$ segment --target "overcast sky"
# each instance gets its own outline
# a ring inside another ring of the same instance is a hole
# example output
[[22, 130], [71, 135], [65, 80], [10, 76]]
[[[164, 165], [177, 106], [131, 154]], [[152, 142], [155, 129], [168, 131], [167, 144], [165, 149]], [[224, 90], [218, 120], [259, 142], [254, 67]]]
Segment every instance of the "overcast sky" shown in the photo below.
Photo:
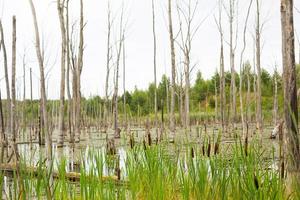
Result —
[[[133, 90], [135, 86], [144, 90], [153, 80], [153, 50], [152, 25], [151, 0], [124, 0], [125, 6], [125, 17], [128, 22], [125, 44], [126, 48], [126, 86], [127, 90]], [[87, 97], [94, 95], [104, 95], [106, 68], [106, 37], [107, 15], [107, 0], [84, 0], [84, 16], [87, 24], [84, 31], [85, 42], [84, 61], [82, 76], [82, 94]], [[39, 98], [39, 71], [34, 46], [34, 32], [31, 13], [28, 0], [0, 0], [0, 9], [8, 55], [9, 67], [11, 66], [11, 36], [12, 16], [16, 14], [17, 22], [17, 87], [18, 97], [22, 98], [23, 88], [22, 78], [23, 74], [22, 63], [24, 52], [26, 56], [26, 73], [27, 93], [25, 97], [29, 98], [29, 68], [33, 69], [34, 98]], [[212, 76], [219, 64], [219, 35], [213, 16], [218, 14], [217, 0], [199, 0], [199, 6], [195, 20], [195, 26], [206, 18], [194, 39], [192, 50], [192, 65], [196, 64], [191, 77], [193, 83], [196, 73], [199, 69], [206, 79]], [[59, 98], [60, 68], [60, 32], [55, 0], [34, 0], [42, 39], [45, 49], [46, 60], [48, 98]], [[261, 18], [265, 25], [262, 34], [262, 67], [271, 73], [276, 63], [281, 71], [281, 49], [280, 0], [261, 0], [262, 4]], [[157, 73], [159, 80], [164, 72], [170, 77], [170, 55], [166, 13], [167, 9], [167, 0], [155, 0], [156, 8], [156, 22], [158, 48]], [[242, 31], [249, 0], [239, 0], [238, 19], [239, 23], [239, 35], [236, 53], [236, 70], [239, 71], [239, 57], [242, 46]], [[247, 32], [247, 47], [244, 59], [253, 60], [253, 36], [255, 24], [255, 3], [253, 5]], [[79, 19], [79, 0], [71, 0], [71, 21], [74, 22]], [[0, 62], [0, 84], [2, 96], [6, 96], [3, 65], [3, 57], [1, 51]], [[114, 16], [119, 17], [122, 0], [110, 0]], [[225, 33], [225, 40], [228, 40], [228, 19], [224, 12], [223, 21], [223, 26]], [[229, 70], [229, 47], [225, 42], [225, 68]], [[295, 10], [295, 26], [300, 35], [300, 13]], [[178, 33], [178, 17], [174, 7], [173, 19], [174, 23], [174, 32]], [[116, 40], [118, 33], [115, 27], [112, 40]], [[180, 63], [181, 56], [177, 50], [177, 62]], [[295, 7], [300, 7], [300, 1], [295, 1]], [[299, 53], [299, 45], [297, 45], [297, 61]], [[123, 77], [121, 75], [119, 83], [121, 87]], [[114, 86], [110, 80], [110, 91]], [[124, 74], [121, 69], [120, 75]]]

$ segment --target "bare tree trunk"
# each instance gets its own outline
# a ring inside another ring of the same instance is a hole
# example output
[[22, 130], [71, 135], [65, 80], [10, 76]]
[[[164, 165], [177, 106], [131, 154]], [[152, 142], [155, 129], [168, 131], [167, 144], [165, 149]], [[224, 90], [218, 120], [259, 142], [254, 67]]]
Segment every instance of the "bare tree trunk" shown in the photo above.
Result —
[[[157, 79], [156, 70], [157, 64], [156, 59], [157, 55], [156, 50], [157, 50], [156, 37], [155, 18], [155, 9], [154, 0], [152, 0], [152, 13], [153, 37], [153, 58], [154, 76], [154, 103], [155, 121], [156, 133], [158, 134], [158, 122], [157, 105]], [[158, 137], [158, 135], [156, 136]]]
[[251, 120], [251, 116], [250, 101], [251, 87], [250, 72], [251, 74], [251, 69], [250, 65], [247, 69], [246, 74], [247, 72], [247, 90], [246, 105], [247, 105], [246, 112], [246, 120], [248, 124]]
[[58, 0], [57, 3], [57, 9], [60, 23], [61, 37], [61, 74], [60, 93], [60, 101], [59, 114], [58, 131], [59, 129], [58, 136], [57, 147], [62, 147], [64, 143], [64, 114], [65, 94], [65, 74], [66, 54], [66, 49], [67, 45], [66, 30], [64, 14], [64, 7], [65, 7], [64, 3], [65, 1]]
[[120, 22], [120, 29], [119, 42], [119, 46], [117, 50], [117, 58], [116, 69], [115, 80], [114, 95], [113, 100], [114, 104], [113, 109], [114, 107], [114, 129], [115, 133], [114, 137], [117, 138], [119, 138], [120, 137], [118, 127], [118, 87], [119, 71], [120, 59], [121, 55], [122, 47], [124, 40], [123, 20], [123, 7], [122, 10]]
[[296, 75], [294, 34], [293, 4], [293, 0], [281, 0], [281, 15], [282, 37], [282, 49], [283, 63], [284, 85], [284, 103], [285, 123], [287, 131], [287, 139], [290, 157], [288, 169], [292, 179], [293, 177], [299, 184], [299, 176], [294, 176], [297, 172], [299, 175], [300, 167], [300, 156], [298, 126], [298, 119], [297, 96], [297, 89], [296, 82], [297, 78]]
[[215, 82], [215, 98], [214, 96], [215, 100], [215, 121], [217, 124], [219, 119], [218, 112], [218, 93], [217, 80], [213, 81]]
[[105, 132], [107, 131], [109, 114], [109, 98], [108, 90], [109, 86], [109, 82], [110, 66], [110, 62], [112, 58], [111, 51], [111, 46], [110, 42], [111, 34], [111, 29], [113, 21], [112, 22], [111, 15], [110, 4], [108, 0], [108, 11], [107, 16], [108, 14], [107, 33], [107, 48], [106, 67], [106, 73], [105, 90], [105, 94], [104, 113], [104, 120]]
[[184, 110], [185, 110], [184, 106], [183, 93], [184, 93], [183, 88], [183, 75], [184, 74], [180, 73], [180, 82], [179, 97], [180, 107], [180, 111], [181, 125], [183, 125], [184, 127], [185, 121], [185, 115]]
[[67, 54], [66, 52], [67, 64], [66, 81], [68, 100], [68, 120], [69, 128], [70, 142], [74, 141], [73, 133], [72, 118], [72, 99], [70, 87], [70, 69], [71, 65], [70, 60], [70, 42], [69, 23], [69, 0], [67, 0], [66, 3], [66, 36]]
[[233, 28], [234, 16], [235, 8], [234, 3], [235, 5], [235, 0], [230, 0], [230, 10], [229, 15], [230, 33], [230, 59], [231, 75], [231, 79], [230, 94], [231, 100], [230, 107], [231, 121], [233, 125], [233, 128], [235, 128], [236, 124], [236, 92], [235, 73], [235, 50], [233, 42]]
[[260, 22], [260, 9], [259, 0], [256, 0], [256, 4], [257, 8], [256, 13], [256, 56], [257, 77], [257, 112], [256, 110], [257, 116], [257, 127], [259, 131], [260, 137], [262, 137], [263, 128], [262, 113], [262, 106], [261, 87], [261, 45], [261, 41], [260, 43], [261, 38], [261, 34], [260, 29], [261, 29]]
[[173, 0], [168, 0], [168, 13], [169, 29], [170, 47], [171, 55], [172, 73], [172, 78], [171, 93], [170, 120], [170, 128], [172, 136], [176, 135], [175, 134], [175, 96], [175, 92], [176, 68], [176, 63], [174, 42], [175, 40], [173, 35], [173, 31], [172, 12], [172, 6], [171, 1]]
[[240, 61], [240, 82], [239, 86], [240, 100], [240, 107], [241, 119], [242, 123], [243, 137], [246, 138], [246, 131], [247, 126], [245, 122], [244, 112], [243, 101], [243, 89], [242, 91], [243, 85], [243, 71], [246, 71], [244, 70], [243, 69], [243, 64], [244, 66], [243, 59], [244, 53], [246, 49], [246, 34], [248, 22], [249, 17], [253, 0], [251, 0], [249, 5], [245, 22], [243, 34], [243, 48], [241, 52]]
[[16, 129], [16, 85], [16, 18], [17, 17], [13, 16], [12, 25], [13, 25], [12, 42], [12, 70], [11, 89], [12, 98], [11, 107], [11, 126], [10, 130], [12, 131], [11, 140], [12, 151], [12, 155], [14, 155], [15, 162], [19, 161], [18, 160], [18, 153], [16, 141], [17, 130]]
[[22, 124], [24, 128], [25, 131], [26, 129], [26, 123], [25, 116], [26, 112], [25, 114], [26, 102], [26, 63], [25, 59], [26, 57], [24, 52], [23, 59], [23, 95], [22, 110]]
[[123, 41], [123, 106], [124, 114], [123, 112], [124, 116], [124, 127], [126, 131], [127, 127], [127, 120], [126, 105], [126, 87], [125, 83], [126, 79], [126, 66], [125, 59], [126, 61], [125, 45], [125, 41]]
[[8, 71], [7, 56], [6, 48], [4, 38], [4, 32], [2, 24], [2, 22], [0, 19], [0, 24], [1, 40], [1, 44], [3, 52], [3, 56], [4, 60], [3, 59], [4, 64], [5, 80], [6, 85], [7, 105], [7, 116], [6, 125], [7, 133], [11, 133], [10, 127], [11, 125], [10, 121], [11, 119], [11, 102], [10, 87], [8, 75]]
[[220, 36], [220, 111], [221, 115], [222, 131], [224, 133], [225, 129], [226, 119], [225, 121], [226, 105], [225, 81], [224, 58], [224, 44], [223, 46], [224, 40], [224, 35], [222, 25], [222, 9], [223, 5], [221, 0], [219, 0], [219, 17], [218, 22], [216, 19], [216, 23], [218, 27]]
[[[43, 129], [45, 134], [46, 140], [46, 149], [47, 167], [49, 171], [47, 172], [51, 173], [51, 166], [50, 168], [52, 161], [52, 139], [49, 131], [48, 120], [48, 116], [46, 106], [47, 102], [45, 86], [44, 62], [42, 55], [40, 40], [38, 25], [35, 8], [32, 0], [29, 0], [30, 6], [31, 8], [34, 25], [35, 31], [35, 44], [37, 57], [39, 65], [40, 73], [40, 77], [41, 107], [43, 118], [42, 123], [43, 121]], [[53, 183], [53, 179], [51, 175], [49, 181], [51, 187]]]
[[77, 66], [75, 72], [76, 70], [76, 103], [75, 122], [76, 122], [75, 127], [75, 142], [80, 142], [80, 132], [81, 112], [81, 76], [83, 64], [83, 60], [84, 42], [84, 37], [83, 33], [84, 29], [83, 8], [83, 0], [80, 0], [80, 25], [79, 38], [78, 57]]
[[253, 64], [254, 76], [253, 83], [254, 99], [254, 110], [256, 122], [257, 122], [257, 113], [256, 115], [257, 111], [257, 81], [256, 66], [256, 56], [255, 51], [256, 53], [256, 49], [255, 38], [254, 40], [254, 44], [253, 51], [254, 49], [253, 53], [254, 51], [253, 56]]
[[30, 126], [30, 136], [29, 134], [30, 145], [32, 145], [32, 139], [33, 123], [33, 118], [34, 120], [33, 113], [33, 97], [32, 82], [32, 68], [30, 68], [30, 101], [31, 111], [32, 115], [31, 113]]
[[5, 134], [5, 127], [4, 122], [3, 109], [2, 104], [1, 89], [0, 92], [0, 130], [1, 144], [1, 148], [0, 163], [3, 163], [4, 159], [5, 146], [9, 146], [7, 144], [7, 138]]
[[278, 115], [278, 90], [277, 75], [278, 75], [277, 71], [277, 67], [276, 66], [274, 73], [274, 96], [273, 111], [273, 119], [274, 127], [278, 126], [277, 125]]
[[[190, 108], [189, 104], [190, 100], [189, 90], [190, 90], [190, 57], [190, 47], [192, 46], [189, 46], [189, 48], [186, 53], [185, 64], [185, 104], [184, 102], [185, 108], [185, 129], [189, 128], [190, 126]], [[190, 44], [191, 44], [191, 41], [187, 42]], [[190, 37], [189, 35], [188, 37]]]
[[[4, 119], [3, 112], [2, 103], [1, 90], [0, 92], [0, 126], [1, 136], [0, 134], [1, 138], [1, 148], [4, 148], [4, 146], [6, 143], [5, 130]], [[3, 161], [2, 159], [1, 163]]]

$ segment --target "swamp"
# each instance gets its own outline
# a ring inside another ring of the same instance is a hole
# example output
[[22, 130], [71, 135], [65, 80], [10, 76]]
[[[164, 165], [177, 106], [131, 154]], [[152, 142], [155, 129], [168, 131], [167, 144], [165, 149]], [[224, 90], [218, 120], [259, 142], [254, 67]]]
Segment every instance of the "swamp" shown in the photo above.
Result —
[[299, 133], [300, 71], [300, 41], [299, 30], [300, 2], [292, 0], [196, 0], [43, 0], [0, 0], [0, 197], [4, 200], [72, 199], [76, 200], [121, 199], [135, 200], [254, 199], [300, 199], [300, 137]]

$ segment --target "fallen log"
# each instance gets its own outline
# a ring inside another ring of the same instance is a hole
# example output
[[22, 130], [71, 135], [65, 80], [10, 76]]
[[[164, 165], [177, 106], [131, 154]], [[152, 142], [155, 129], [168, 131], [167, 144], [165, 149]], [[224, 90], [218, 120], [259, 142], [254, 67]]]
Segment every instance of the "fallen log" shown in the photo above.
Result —
[[[4, 175], [8, 176], [12, 176], [17, 173], [17, 169], [19, 173], [30, 175], [34, 177], [37, 177], [44, 174], [46, 169], [45, 168], [39, 169], [37, 167], [27, 166], [17, 167], [16, 164], [0, 164], [0, 171], [4, 173]], [[119, 186], [127, 186], [129, 182], [122, 180], [118, 179], [118, 176], [101, 176], [103, 177], [93, 176], [88, 175], [84, 178], [88, 180], [93, 180], [98, 179], [98, 181], [101, 181], [105, 183], [113, 183]], [[81, 178], [81, 174], [77, 172], [66, 172], [63, 174], [58, 173], [60, 172], [54, 171], [53, 170], [52, 175], [54, 179], [58, 180], [63, 178], [71, 182], [77, 182], [79, 183]]]

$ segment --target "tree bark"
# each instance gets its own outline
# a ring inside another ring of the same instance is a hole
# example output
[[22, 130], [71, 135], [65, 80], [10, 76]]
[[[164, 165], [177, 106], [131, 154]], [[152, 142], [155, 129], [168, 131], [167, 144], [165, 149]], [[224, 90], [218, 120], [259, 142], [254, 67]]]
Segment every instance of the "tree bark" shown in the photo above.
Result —
[[79, 34], [79, 38], [78, 57], [76, 69], [76, 98], [75, 102], [76, 102], [75, 121], [75, 142], [78, 143], [80, 142], [80, 133], [81, 113], [81, 76], [83, 65], [83, 61], [84, 41], [84, 35], [83, 30], [84, 32], [83, 4], [83, 0], [80, 0], [80, 25], [79, 30], [80, 28]]
[[262, 137], [263, 128], [262, 113], [262, 106], [261, 87], [261, 36], [260, 13], [260, 7], [259, 0], [256, 0], [256, 8], [257, 6], [256, 15], [256, 58], [257, 76], [257, 112], [256, 110], [257, 116], [257, 127], [259, 131], [260, 137]]
[[243, 67], [244, 65], [243, 59], [245, 50], [246, 50], [246, 34], [248, 22], [249, 17], [253, 0], [251, 0], [249, 5], [248, 7], [247, 14], [244, 26], [243, 37], [243, 48], [241, 52], [240, 61], [240, 82], [239, 86], [240, 100], [240, 107], [241, 119], [242, 123], [243, 137], [246, 138], [246, 125], [244, 113], [243, 95], [243, 72], [245, 68]]
[[172, 78], [171, 93], [170, 120], [170, 130], [173, 137], [175, 134], [175, 93], [175, 87], [176, 81], [175, 83], [176, 77], [176, 59], [175, 55], [174, 38], [173, 30], [172, 13], [172, 0], [168, 0], [168, 12], [169, 30], [170, 48], [171, 54]]
[[11, 140], [11, 146], [13, 147], [12, 152], [13, 150], [12, 154], [14, 155], [15, 163], [18, 159], [18, 153], [16, 141], [17, 130], [16, 129], [16, 38], [16, 18], [17, 17], [13, 16], [12, 23], [13, 27], [12, 38], [12, 70], [11, 89], [12, 98], [11, 107], [11, 126], [10, 130], [12, 131]]
[[8, 72], [7, 55], [5, 43], [4, 36], [4, 32], [2, 24], [2, 22], [0, 19], [0, 24], [1, 40], [1, 44], [3, 52], [3, 57], [5, 77], [6, 88], [7, 108], [6, 128], [7, 130], [6, 132], [10, 134], [11, 134], [10, 125], [11, 127], [10, 119], [11, 121], [11, 100], [10, 89], [10, 85], [8, 76]]
[[104, 112], [104, 120], [105, 132], [107, 131], [109, 115], [109, 96], [108, 92], [109, 84], [110, 66], [110, 62], [112, 58], [111, 51], [111, 30], [112, 24], [113, 22], [111, 18], [111, 15], [110, 4], [108, 0], [108, 11], [107, 16], [108, 14], [107, 29], [107, 47], [106, 66], [106, 74], [105, 89], [105, 93]]
[[70, 57], [70, 45], [71, 47], [70, 41], [69, 22], [69, 0], [67, 0], [66, 3], [66, 38], [67, 44], [66, 42], [67, 48], [67, 54], [66, 52], [67, 63], [66, 82], [67, 91], [68, 99], [68, 116], [69, 132], [71, 144], [73, 140], [74, 142], [74, 138], [73, 133], [74, 133], [72, 123], [73, 118], [72, 115], [72, 99], [70, 85], [70, 70], [71, 66]]
[[297, 93], [297, 88], [296, 83], [297, 79], [296, 75], [295, 54], [294, 37], [293, 0], [281, 0], [281, 17], [282, 39], [282, 51], [284, 88], [284, 105], [285, 123], [287, 131], [287, 140], [289, 151], [290, 158], [289, 161], [288, 171], [292, 174], [300, 171], [300, 153], [299, 144], [298, 121]]
[[118, 122], [118, 86], [119, 72], [119, 68], [121, 55], [122, 47], [124, 40], [123, 20], [123, 7], [122, 10], [120, 22], [120, 29], [119, 42], [117, 52], [117, 61], [116, 66], [115, 83], [113, 100], [114, 106], [113, 105], [114, 111], [114, 130], [115, 132], [114, 136], [115, 138], [119, 138], [120, 137], [119, 133]]
[[[156, 51], [157, 51], [156, 31], [155, 22], [155, 7], [154, 0], [152, 0], [152, 22], [153, 40], [153, 60], [154, 78], [154, 103], [155, 121], [156, 133], [158, 134], [158, 122], [157, 105], [157, 78], [156, 71], [157, 63], [156, 59], [157, 55]], [[158, 137], [158, 135], [156, 136]]]
[[[32, 0], [29, 0], [29, 2], [31, 9], [33, 20], [35, 31], [35, 43], [36, 53], [38, 61], [40, 73], [40, 84], [41, 104], [43, 128], [45, 134], [46, 142], [45, 140], [46, 146], [46, 156], [47, 160], [46, 164], [49, 171], [47, 172], [51, 173], [52, 155], [52, 140], [49, 129], [48, 124], [48, 115], [46, 107], [47, 103], [46, 93], [45, 84], [44, 63], [44, 60], [42, 54], [40, 40], [38, 24], [36, 14], [35, 8]], [[53, 182], [52, 176], [50, 176], [49, 182], [51, 186]]]
[[65, 74], [66, 54], [67, 41], [66, 34], [66, 29], [64, 13], [64, 6], [65, 8], [64, 2], [66, 1], [57, 0], [57, 9], [59, 18], [61, 34], [61, 73], [60, 92], [60, 103], [59, 110], [58, 135], [57, 147], [62, 147], [64, 143], [64, 114], [65, 94]]
[[222, 133], [224, 133], [225, 129], [226, 119], [225, 121], [226, 105], [225, 81], [224, 58], [224, 36], [222, 24], [222, 9], [223, 5], [221, 0], [219, 0], [219, 15], [218, 22], [216, 19], [216, 24], [217, 24], [220, 36], [220, 113], [222, 128]]
[[274, 75], [274, 96], [273, 111], [273, 119], [274, 127], [278, 126], [277, 125], [278, 117], [278, 84], [277, 77], [278, 73], [277, 72], [277, 68], [275, 68]]
[[126, 79], [126, 64], [125, 62], [126, 58], [125, 45], [125, 41], [123, 41], [123, 106], [124, 114], [123, 112], [124, 116], [124, 127], [126, 131], [127, 127], [127, 120], [126, 105], [126, 81], [125, 83]]
[[235, 0], [230, 0], [229, 22], [230, 28], [230, 59], [231, 75], [231, 79], [230, 94], [231, 100], [230, 107], [231, 121], [233, 125], [233, 128], [235, 128], [236, 124], [236, 114], [237, 116], [236, 107], [236, 92], [235, 73], [235, 50], [233, 42], [233, 27], [234, 17], [235, 5], [234, 7]]

